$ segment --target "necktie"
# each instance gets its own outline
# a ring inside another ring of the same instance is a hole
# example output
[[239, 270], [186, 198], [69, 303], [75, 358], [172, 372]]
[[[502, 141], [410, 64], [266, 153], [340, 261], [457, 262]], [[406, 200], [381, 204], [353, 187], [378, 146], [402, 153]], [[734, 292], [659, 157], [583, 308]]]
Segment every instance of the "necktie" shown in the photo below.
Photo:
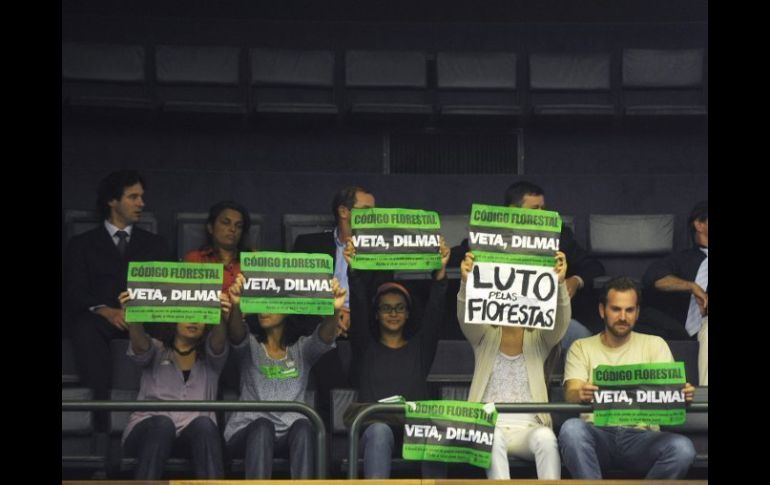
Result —
[[[689, 335], [695, 335], [701, 328], [702, 317], [695, 297], [691, 295], [687, 318], [685, 325], [685, 328]], [[706, 258], [701, 264], [696, 275], [695, 282], [697, 284], [704, 289], [708, 289], [708, 255], [706, 251]]]
[[127, 247], [127, 243], [128, 233], [122, 230], [118, 230], [115, 234], [118, 238], [117, 248], [120, 255], [124, 257], [126, 252]]

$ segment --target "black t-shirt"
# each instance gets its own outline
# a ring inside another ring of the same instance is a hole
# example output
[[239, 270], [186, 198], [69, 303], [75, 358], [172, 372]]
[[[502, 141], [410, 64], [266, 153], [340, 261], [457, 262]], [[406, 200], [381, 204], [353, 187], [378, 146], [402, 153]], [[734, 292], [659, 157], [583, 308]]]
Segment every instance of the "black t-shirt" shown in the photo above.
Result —
[[378, 331], [370, 327], [370, 297], [365, 288], [359, 271], [350, 271], [349, 278], [351, 293], [351, 324], [349, 332], [352, 354], [351, 379], [359, 390], [358, 402], [375, 402], [380, 399], [398, 394], [409, 400], [422, 400], [430, 398], [426, 380], [436, 352], [440, 323], [445, 320], [444, 313], [447, 284], [447, 279], [432, 282], [427, 304], [423, 312], [413, 304], [411, 311], [411, 318], [419, 319], [419, 326], [414, 335], [404, 335], [408, 340], [407, 344], [398, 349], [392, 349], [382, 344], [376, 336]]

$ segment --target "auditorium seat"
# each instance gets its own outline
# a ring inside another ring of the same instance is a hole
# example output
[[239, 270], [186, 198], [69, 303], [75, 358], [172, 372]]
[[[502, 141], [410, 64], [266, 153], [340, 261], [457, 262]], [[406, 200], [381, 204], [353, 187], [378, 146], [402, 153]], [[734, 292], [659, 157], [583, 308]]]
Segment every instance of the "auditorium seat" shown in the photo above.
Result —
[[151, 110], [155, 105], [145, 83], [145, 53], [144, 46], [129, 44], [88, 43], [78, 42], [62, 42], [62, 104], [75, 107], [101, 107], [140, 110]]
[[282, 218], [283, 232], [283, 247], [285, 251], [293, 251], [297, 236], [304, 234], [309, 234], [327, 232], [332, 232], [335, 227], [334, 216], [326, 214], [284, 214]]
[[420, 51], [385, 51], [353, 50], [345, 53], [345, 66], [346, 106], [351, 113], [423, 115], [432, 114], [432, 106], [428, 103], [427, 80], [427, 64], [425, 53]]
[[678, 49], [647, 49], [629, 48], [623, 50], [622, 81], [622, 94], [624, 110], [627, 116], [675, 116], [679, 115], [702, 116], [707, 114], [706, 72], [707, 64], [704, 48]]
[[[79, 478], [104, 478], [107, 448], [107, 434], [95, 432], [93, 411], [62, 411], [62, 477]], [[92, 399], [93, 395], [91, 389], [83, 388], [69, 387], [62, 389], [62, 401], [87, 401]]]
[[628, 276], [640, 283], [645, 270], [652, 261], [671, 253], [673, 249], [674, 223], [675, 218], [673, 214], [618, 215], [589, 214], [589, 250], [605, 267], [606, 275], [594, 279], [594, 288], [602, 288], [605, 282], [615, 276]]
[[473, 349], [466, 339], [461, 340], [439, 340], [434, 360], [428, 375], [427, 382], [432, 383], [451, 384], [461, 384], [470, 383], [473, 375], [475, 363]]
[[517, 84], [517, 55], [513, 52], [464, 52], [438, 52], [436, 56], [438, 111], [443, 115], [454, 115], [511, 116], [521, 114], [521, 109]]
[[156, 92], [162, 110], [168, 112], [188, 112], [234, 114], [246, 114], [247, 108], [245, 84], [240, 83], [240, 51], [239, 47], [223, 46], [204, 46], [158, 45], [155, 49]]
[[334, 52], [321, 50], [302, 50], [250, 48], [251, 88], [252, 105], [257, 114], [276, 113], [315, 114], [337, 114], [339, 110], [336, 102], [334, 86]]
[[582, 52], [580, 53], [532, 53], [529, 58], [530, 76], [530, 101], [534, 115], [614, 115], [616, 111], [610, 83], [610, 54], [605, 52]]

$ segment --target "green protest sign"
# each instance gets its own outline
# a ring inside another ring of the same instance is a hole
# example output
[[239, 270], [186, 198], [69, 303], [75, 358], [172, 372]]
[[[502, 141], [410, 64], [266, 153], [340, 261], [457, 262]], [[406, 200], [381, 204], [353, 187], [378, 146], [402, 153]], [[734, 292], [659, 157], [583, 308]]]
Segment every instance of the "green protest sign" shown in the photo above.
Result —
[[442, 400], [438, 401], [421, 401], [405, 403], [406, 415], [402, 453], [404, 459], [467, 463], [483, 468], [490, 467], [492, 445], [497, 414], [493, 404], [476, 403], [460, 401]]
[[223, 280], [223, 268], [221, 264], [215, 263], [136, 262], [130, 262], [128, 269], [127, 287], [130, 299], [126, 305], [126, 322], [131, 323], [175, 323], [184, 322], [218, 324], [220, 320], [221, 303], [219, 298]]
[[261, 252], [241, 253], [241, 271], [246, 279], [241, 297], [240, 307], [243, 313], [307, 314], [320, 315], [333, 315], [334, 305], [331, 280], [333, 276], [333, 260], [330, 255], [309, 253]]
[[354, 269], [375, 270], [433, 270], [441, 268], [441, 260], [438, 250], [440, 243], [440, 218], [437, 212], [411, 209], [373, 208], [369, 209], [352, 209], [351, 214], [351, 223], [353, 231], [353, 243], [356, 248], [356, 255], [351, 261], [351, 265]]
[[469, 225], [469, 246], [475, 257], [475, 262], [485, 262], [553, 266], [553, 256], [558, 249], [562, 222], [558, 212], [552, 211], [477, 204], [472, 204]]
[[550, 330], [554, 329], [557, 300], [558, 278], [554, 270], [554, 255], [558, 249], [562, 222], [558, 212], [473, 204], [469, 224], [469, 245], [475, 257], [473, 270], [469, 276], [466, 289], [466, 323], [503, 325]]
[[598, 386], [599, 390], [594, 392], [593, 413], [594, 424], [598, 426], [675, 425], [685, 423], [685, 399], [683, 389], [686, 382], [684, 365], [683, 361], [672, 363], [656, 363], [616, 366], [600, 365], [594, 369], [592, 383]]

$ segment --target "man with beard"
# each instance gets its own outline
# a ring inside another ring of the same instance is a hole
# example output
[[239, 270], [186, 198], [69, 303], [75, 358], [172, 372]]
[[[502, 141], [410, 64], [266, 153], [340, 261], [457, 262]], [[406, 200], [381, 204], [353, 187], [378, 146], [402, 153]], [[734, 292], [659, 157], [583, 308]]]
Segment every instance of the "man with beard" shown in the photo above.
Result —
[[[620, 468], [642, 475], [647, 479], [681, 479], [685, 477], [695, 456], [695, 449], [690, 439], [678, 434], [659, 431], [658, 425], [615, 426], [597, 427], [593, 425], [593, 415], [589, 414], [579, 418], [571, 418], [562, 425], [559, 436], [559, 443], [564, 462], [574, 479], [602, 479], [602, 469]], [[599, 307], [599, 313], [604, 321], [605, 329], [599, 334], [575, 341], [567, 355], [564, 378], [565, 397], [567, 402], [586, 403], [593, 401], [593, 393], [600, 388], [591, 383], [592, 371], [598, 365], [625, 365], [647, 363], [673, 362], [673, 357], [667, 343], [658, 336], [642, 334], [632, 331], [639, 315], [640, 292], [635, 283], [628, 277], [616, 277], [606, 284]], [[692, 401], [694, 389], [688, 382], [684, 388], [686, 401]]]

